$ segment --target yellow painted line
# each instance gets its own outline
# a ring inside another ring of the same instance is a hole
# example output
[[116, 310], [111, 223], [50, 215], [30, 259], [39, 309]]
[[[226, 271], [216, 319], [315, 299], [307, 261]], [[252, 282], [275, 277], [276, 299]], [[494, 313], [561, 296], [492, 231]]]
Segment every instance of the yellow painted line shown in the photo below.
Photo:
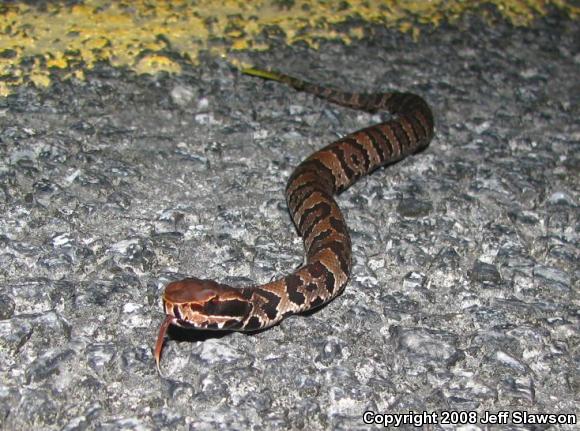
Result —
[[15, 3], [0, 5], [0, 95], [5, 96], [15, 87], [30, 82], [38, 86], [49, 86], [53, 76], [83, 78], [83, 71], [92, 68], [97, 62], [104, 61], [119, 67], [126, 67], [139, 73], [180, 72], [181, 68], [174, 55], [182, 56], [186, 63], [197, 64], [200, 52], [207, 51], [223, 57], [236, 50], [264, 50], [270, 48], [266, 33], [274, 33], [288, 44], [303, 42], [315, 50], [321, 40], [340, 40], [347, 44], [363, 37], [368, 30], [365, 26], [347, 26], [348, 30], [339, 30], [337, 25], [355, 17], [361, 22], [369, 22], [395, 28], [419, 37], [420, 25], [437, 25], [445, 21], [453, 22], [467, 12], [479, 11], [484, 14], [487, 8], [478, 8], [483, 4], [493, 3], [504, 17], [515, 25], [529, 25], [533, 19], [546, 13], [549, 6], [561, 9], [575, 20], [580, 14], [580, 7], [574, 5], [574, 0], [340, 0], [223, 0], [218, 7], [215, 0], [180, 1], [126, 0], [120, 1], [86, 0], [79, 5], [47, 4], [39, 8], [25, 4]]

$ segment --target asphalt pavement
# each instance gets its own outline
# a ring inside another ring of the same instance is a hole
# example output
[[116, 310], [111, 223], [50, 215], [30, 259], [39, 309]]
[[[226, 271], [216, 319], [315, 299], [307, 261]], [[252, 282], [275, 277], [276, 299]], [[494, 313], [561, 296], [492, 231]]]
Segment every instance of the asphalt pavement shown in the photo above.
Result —
[[319, 50], [281, 43], [268, 51], [236, 54], [241, 61], [349, 91], [406, 90], [422, 95], [433, 108], [437, 134], [427, 150], [361, 180], [339, 197], [353, 240], [354, 272], [344, 294], [314, 314], [289, 318], [280, 325], [258, 334], [209, 334], [171, 330], [162, 361], [163, 377], [156, 372], [151, 350], [163, 315], [159, 297], [165, 283], [189, 275], [241, 285], [266, 282], [299, 266], [303, 260], [302, 245], [288, 217], [283, 187], [294, 167], [310, 153], [345, 134], [385, 118], [341, 108], [276, 83], [243, 75], [227, 60], [204, 55], [198, 67], [183, 65], [182, 74], [141, 75], [104, 64], [86, 72], [85, 80], [58, 79], [46, 89], [23, 85], [0, 101], [0, 423], [2, 429], [126, 430], [163, 429], [185, 430], [376, 429], [368, 420], [434, 421], [432, 429], [450, 429], [477, 422], [472, 429], [483, 429], [491, 414], [507, 410], [512, 429], [528, 429], [541, 419], [567, 421], [560, 429], [573, 429], [580, 385], [578, 369], [579, 171], [579, 22], [554, 13], [523, 29], [499, 20], [492, 26], [473, 16], [422, 33], [418, 39], [369, 24], [369, 36], [349, 44], [322, 40]]

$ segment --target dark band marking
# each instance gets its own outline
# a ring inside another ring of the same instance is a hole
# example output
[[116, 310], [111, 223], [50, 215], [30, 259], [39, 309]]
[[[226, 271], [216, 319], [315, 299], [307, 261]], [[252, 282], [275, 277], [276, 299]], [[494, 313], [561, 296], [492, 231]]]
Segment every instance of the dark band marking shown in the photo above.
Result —
[[384, 155], [384, 161], [388, 160], [392, 157], [393, 153], [393, 147], [390, 141], [380, 128], [376, 127], [369, 130], [370, 133], [374, 135], [376, 141], [381, 148]]
[[[324, 224], [327, 220], [327, 218], [330, 214], [331, 211], [319, 214], [312, 222], [304, 231], [302, 235], [305, 240], [309, 238], [314, 233], [318, 232], [318, 226]], [[317, 240], [320, 241], [324, 239], [324, 237], [321, 237]]]
[[203, 309], [205, 313], [209, 315], [228, 316], [244, 317], [249, 312], [251, 307], [246, 300], [244, 301], [232, 299], [223, 301], [217, 300], [212, 300], [205, 303]]
[[[313, 244], [317, 244], [321, 242], [330, 236], [333, 233], [329, 230], [323, 230], [314, 237], [311, 242], [308, 250], [307, 251], [309, 255], [310, 253], [310, 249], [315, 245]], [[308, 238], [309, 234], [308, 236], [305, 232], [304, 238]]]
[[306, 231], [309, 229], [305, 229], [305, 224], [311, 214], [315, 213], [320, 211], [319, 217], [315, 218], [311, 223], [310, 227], [315, 224], [317, 220], [321, 219], [328, 216], [330, 214], [331, 210], [329, 203], [326, 201], [319, 201], [318, 203], [311, 207], [307, 209], [302, 213], [298, 227], [298, 231], [302, 232], [302, 236], [306, 236]]
[[311, 305], [310, 309], [314, 309], [324, 304], [326, 302], [320, 297], [318, 297], [312, 301], [310, 305]]
[[332, 145], [329, 149], [336, 157], [345, 176], [350, 179], [354, 177], [355, 173], [350, 167], [346, 159], [344, 152], [341, 145]]
[[304, 182], [299, 186], [293, 190], [291, 194], [289, 194], [287, 199], [288, 205], [296, 209], [300, 207], [303, 203], [302, 198], [299, 202], [296, 202], [297, 196], [302, 193], [303, 197], [311, 194], [311, 193], [319, 188], [318, 181], [313, 180]]
[[[362, 155], [362, 159], [365, 172], [369, 170], [371, 163], [369, 156], [366, 149], [363, 144], [356, 139], [351, 137], [347, 137], [342, 140], [356, 149], [355, 154]], [[360, 163], [357, 161], [356, 166], [358, 167]]]
[[412, 116], [404, 116], [405, 120], [410, 124], [412, 129], [415, 136], [416, 141], [420, 141], [425, 138], [424, 130], [422, 125], [421, 125], [419, 120], [416, 117]]
[[385, 161], [387, 157], [384, 146], [380, 144], [380, 143], [376, 138], [374, 134], [371, 130], [372, 129], [364, 129], [363, 131], [371, 143], [381, 163]]
[[393, 122], [390, 126], [396, 138], [396, 142], [393, 143], [397, 146], [397, 152], [399, 155], [403, 153], [404, 148], [408, 147], [409, 141], [406, 134], [401, 126], [398, 122]]
[[269, 319], [274, 319], [276, 316], [278, 311], [277, 310], [281, 298], [277, 295], [269, 291], [259, 288], [256, 288], [256, 293], [266, 299], [266, 302], [260, 306]]
[[289, 299], [298, 306], [302, 306], [305, 302], [306, 299], [304, 295], [297, 290], [303, 285], [302, 279], [298, 276], [294, 274], [291, 274], [287, 276], [286, 275], [285, 280], [286, 286]]
[[309, 283], [309, 284], [305, 286], [305, 290], [309, 292], [314, 292], [318, 290], [319, 288], [318, 284], [314, 283]]
[[320, 262], [316, 262], [307, 266], [308, 271], [313, 278], [319, 278], [324, 275], [327, 271], [325, 267]]
[[334, 228], [334, 230], [341, 234], [345, 236], [348, 236], [348, 231], [346, 226], [342, 220], [337, 219], [333, 217], [330, 217], [329, 220], [330, 225]]
[[327, 270], [326, 274], [325, 285], [327, 290], [332, 294], [334, 293], [336, 280], [332, 272]]
[[[325, 185], [332, 186], [330, 194], [335, 185], [335, 176], [331, 169], [329, 169], [326, 165], [316, 158], [308, 158], [299, 165], [291, 176], [288, 182], [287, 189], [292, 185], [296, 177], [298, 177], [301, 173], [305, 171], [310, 170], [316, 174], [316, 176], [320, 178], [319, 184], [323, 186]], [[316, 153], [310, 157], [314, 157], [317, 153]]]
[[315, 255], [324, 249], [330, 249], [337, 258], [339, 262], [340, 268], [343, 274], [350, 275], [350, 259], [348, 259], [347, 255], [350, 255], [350, 250], [347, 251], [344, 246], [344, 243], [339, 241], [329, 241], [325, 242], [322, 242], [313, 247], [309, 254]]
[[261, 328], [262, 324], [260, 320], [257, 316], [252, 316], [247, 322], [244, 326], [244, 330], [256, 330]]

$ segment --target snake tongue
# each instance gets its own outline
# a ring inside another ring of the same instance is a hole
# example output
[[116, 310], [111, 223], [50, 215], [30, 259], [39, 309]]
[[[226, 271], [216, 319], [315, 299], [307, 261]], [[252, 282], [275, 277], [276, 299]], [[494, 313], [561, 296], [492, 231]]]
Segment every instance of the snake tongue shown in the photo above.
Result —
[[163, 348], [164, 343], [164, 339], [167, 332], [169, 326], [176, 320], [175, 317], [167, 315], [161, 325], [159, 331], [154, 350], [154, 356], [159, 374], [161, 375], [160, 364], [161, 356]]

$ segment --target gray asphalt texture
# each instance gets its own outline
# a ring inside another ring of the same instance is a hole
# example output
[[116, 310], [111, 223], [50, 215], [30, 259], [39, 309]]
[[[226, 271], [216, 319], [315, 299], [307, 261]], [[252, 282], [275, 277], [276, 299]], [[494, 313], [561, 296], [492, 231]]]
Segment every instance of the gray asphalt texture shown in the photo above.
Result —
[[[353, 240], [355, 270], [344, 294], [314, 314], [291, 317], [278, 326], [257, 334], [209, 334], [171, 330], [162, 361], [163, 378], [155, 370], [152, 348], [162, 318], [160, 295], [166, 282], [190, 275], [236, 284], [261, 283], [293, 270], [303, 262], [302, 246], [287, 213], [283, 190], [293, 168], [306, 156], [340, 136], [385, 118], [338, 107], [284, 86], [243, 75], [223, 61], [208, 57], [180, 76], [139, 76], [103, 65], [88, 73], [86, 82], [60, 81], [47, 90], [23, 88], [0, 102], [1, 147], [0, 184], [0, 427], [4, 429], [191, 430], [376, 429], [362, 422], [364, 411], [387, 413], [473, 411], [482, 419], [485, 411], [577, 414], [579, 387], [579, 170], [580, 25], [553, 15], [524, 30], [499, 22], [492, 28], [473, 18], [423, 33], [418, 42], [393, 31], [367, 26], [368, 37], [349, 46], [325, 41], [318, 52], [301, 45], [239, 56], [259, 67], [269, 67], [319, 83], [351, 91], [407, 90], [420, 94], [434, 107], [437, 135], [428, 150], [364, 178], [339, 197]], [[453, 429], [440, 419], [431, 429]], [[529, 429], [530, 425], [513, 424], [511, 429]]]

